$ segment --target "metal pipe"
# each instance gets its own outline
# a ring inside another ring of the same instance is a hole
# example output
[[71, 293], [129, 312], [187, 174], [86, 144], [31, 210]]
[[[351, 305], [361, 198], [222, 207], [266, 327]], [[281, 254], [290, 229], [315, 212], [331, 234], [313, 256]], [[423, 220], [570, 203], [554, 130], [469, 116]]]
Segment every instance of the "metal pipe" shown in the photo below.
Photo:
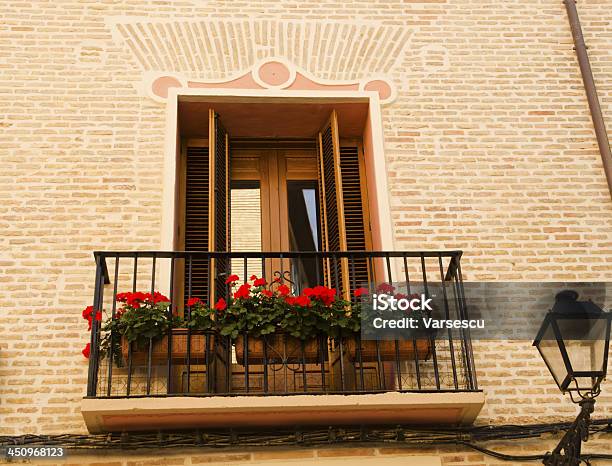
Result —
[[611, 197], [612, 197], [612, 154], [602, 113], [591, 68], [589, 59], [576, 6], [575, 0], [564, 0], [575, 47], [577, 57], [589, 106], [597, 140], [607, 182]]

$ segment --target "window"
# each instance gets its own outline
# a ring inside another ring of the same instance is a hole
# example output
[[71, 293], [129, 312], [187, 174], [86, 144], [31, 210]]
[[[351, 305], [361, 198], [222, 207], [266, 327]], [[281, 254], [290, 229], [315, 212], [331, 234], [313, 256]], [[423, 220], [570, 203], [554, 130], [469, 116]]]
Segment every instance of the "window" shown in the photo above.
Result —
[[[317, 180], [310, 181], [287, 181], [287, 189], [288, 223], [290, 246], [289, 251], [321, 251], [320, 234], [320, 224], [319, 197]], [[292, 261], [291, 277], [296, 277], [296, 288], [300, 291], [307, 287], [316, 286], [320, 281], [318, 274], [319, 268], [316, 259], [303, 257]]]
[[[230, 224], [230, 250], [238, 252], [257, 252], [262, 250], [262, 236], [261, 232], [262, 226], [261, 191], [258, 180], [237, 180], [231, 182], [230, 205], [230, 219], [234, 219]], [[239, 276], [241, 282], [250, 278], [244, 276], [244, 263], [239, 259], [233, 259], [231, 265], [231, 273]], [[247, 265], [248, 271], [261, 277], [262, 273], [261, 261], [256, 259], [249, 259]]]
[[[183, 144], [184, 186], [184, 211], [181, 243], [190, 251], [360, 251], [371, 249], [368, 203], [362, 145], [359, 139], [340, 139], [337, 111], [331, 108], [318, 131], [309, 138], [283, 138], [282, 130], [272, 132], [280, 136], [262, 138], [232, 137], [231, 130], [248, 135], [248, 129], [229, 118], [231, 129], [226, 129], [223, 115], [210, 108], [209, 113], [208, 138], [186, 139]], [[349, 275], [348, 260], [342, 259], [333, 263], [328, 259], [302, 258], [261, 264], [258, 271], [269, 280], [280, 277], [292, 283], [296, 291], [319, 284], [331, 286], [347, 294], [349, 290], [368, 281], [373, 273], [365, 260], [355, 262]], [[231, 264], [215, 263], [215, 286], [207, 287], [210, 264], [195, 260], [183, 278], [187, 284], [187, 275], [191, 272], [191, 295], [205, 299], [223, 284], [223, 278], [232, 272], [242, 277], [241, 270], [245, 268], [235, 260]], [[247, 268], [254, 271], [253, 264], [249, 263]]]

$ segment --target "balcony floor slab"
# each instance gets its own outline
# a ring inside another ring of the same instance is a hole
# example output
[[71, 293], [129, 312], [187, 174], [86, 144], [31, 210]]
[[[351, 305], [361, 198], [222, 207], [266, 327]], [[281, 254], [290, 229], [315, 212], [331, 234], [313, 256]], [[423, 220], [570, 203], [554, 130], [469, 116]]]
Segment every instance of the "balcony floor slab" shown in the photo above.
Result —
[[469, 425], [475, 420], [485, 401], [483, 392], [387, 392], [379, 394], [262, 396], [161, 397], [137, 398], [86, 398], [82, 400], [81, 409], [85, 422], [90, 433], [129, 431], [170, 430], [194, 428], [244, 428], [319, 425], [407, 424], [414, 425]]

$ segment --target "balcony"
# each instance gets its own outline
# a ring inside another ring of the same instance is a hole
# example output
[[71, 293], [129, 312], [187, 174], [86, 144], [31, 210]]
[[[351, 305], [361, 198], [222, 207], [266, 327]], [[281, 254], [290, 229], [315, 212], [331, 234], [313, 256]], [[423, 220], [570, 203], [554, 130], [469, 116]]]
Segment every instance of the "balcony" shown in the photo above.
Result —
[[[279, 330], [263, 336], [244, 331], [224, 336], [217, 329], [199, 330], [174, 323], [178, 316], [188, 317], [192, 311], [186, 298], [197, 296], [205, 302], [220, 298], [228, 300], [235, 289], [225, 283], [230, 274], [238, 276], [238, 284], [255, 274], [278, 287], [283, 285], [296, 297], [307, 288], [323, 283], [335, 287], [339, 296], [355, 305], [357, 299], [351, 291], [364, 286], [371, 293], [376, 291], [376, 283], [394, 284], [395, 292], [412, 293], [417, 291], [436, 298], [435, 313], [443, 318], [467, 319], [460, 265], [461, 252], [288, 252], [284, 253], [206, 252], [95, 252], [96, 270], [93, 309], [103, 310], [111, 321], [118, 319], [121, 303], [117, 293], [142, 290], [165, 293], [170, 302], [163, 317], [169, 329], [163, 337], [148, 338], [143, 345], [128, 344], [125, 338], [92, 319], [87, 395], [82, 402], [82, 414], [91, 433], [169, 429], [349, 424], [469, 424], [475, 419], [485, 400], [477, 386], [469, 331], [460, 328], [405, 340], [364, 340], [359, 333], [346, 332], [333, 338], [322, 332], [304, 341]], [[115, 348], [114, 356], [102, 347], [105, 340]]]

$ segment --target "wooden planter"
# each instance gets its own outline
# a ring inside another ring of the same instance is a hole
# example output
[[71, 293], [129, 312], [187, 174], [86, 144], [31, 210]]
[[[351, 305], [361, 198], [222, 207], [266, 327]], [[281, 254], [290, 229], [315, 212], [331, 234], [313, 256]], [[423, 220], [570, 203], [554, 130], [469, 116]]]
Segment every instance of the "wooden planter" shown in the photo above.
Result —
[[[187, 354], [188, 330], [185, 328], [175, 328], [171, 330], [172, 332], [172, 351], [171, 355], [173, 364], [187, 364]], [[206, 355], [205, 351], [206, 339], [206, 332], [202, 331], [192, 331], [190, 341], [191, 364], [201, 364], [206, 362]], [[168, 360], [168, 336], [165, 336], [160, 339], [153, 340], [151, 362], [153, 365], [166, 364]], [[132, 364], [146, 364], [148, 361], [148, 343], [142, 349], [132, 342]], [[121, 354], [127, 365], [128, 357], [128, 343], [126, 338], [122, 336], [121, 343]], [[218, 335], [209, 332], [209, 350], [214, 354], [215, 343]]]
[[[378, 353], [381, 361], [395, 361], [399, 355], [399, 359], [412, 361], [416, 360], [415, 353], [416, 346], [416, 355], [419, 361], [426, 360], [431, 357], [431, 341], [428, 339], [419, 339], [415, 340], [398, 340], [396, 349], [396, 342], [392, 340], [384, 340], [378, 341], [379, 349], [377, 354], [376, 340], [361, 340], [361, 362], [374, 362], [378, 361]], [[360, 361], [360, 356], [357, 350], [356, 338], [349, 338], [344, 343], [345, 350], [352, 361]]]
[[[281, 332], [257, 338], [248, 336], [248, 357], [247, 359], [249, 364], [264, 364], [264, 358], [267, 363], [288, 363], [299, 364], [303, 362], [308, 363], [317, 363], [327, 360], [327, 348], [326, 344], [320, 344], [318, 339], [310, 339], [304, 341]], [[245, 354], [244, 335], [239, 335], [236, 340], [235, 345], [237, 361], [240, 365], [245, 363]], [[302, 353], [302, 343], [305, 347]], [[319, 349], [324, 353], [321, 355]]]

